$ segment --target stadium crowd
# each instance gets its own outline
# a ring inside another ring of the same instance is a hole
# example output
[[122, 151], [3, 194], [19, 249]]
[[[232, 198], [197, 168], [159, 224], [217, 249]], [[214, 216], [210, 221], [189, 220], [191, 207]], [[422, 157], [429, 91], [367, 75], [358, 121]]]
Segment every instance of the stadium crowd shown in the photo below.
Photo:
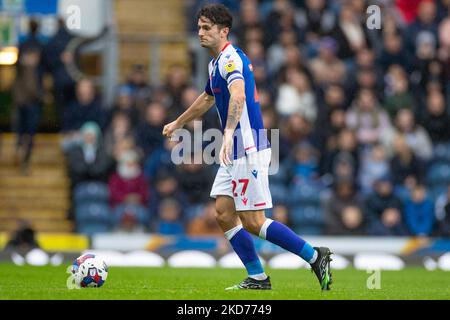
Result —
[[[450, 236], [450, 0], [370, 1], [381, 6], [381, 29], [369, 29], [366, 24], [368, 3], [363, 0], [304, 0], [292, 1], [222, 0], [234, 12], [233, 43], [243, 49], [251, 59], [265, 126], [269, 129], [280, 129], [279, 144], [280, 170], [269, 178], [274, 207], [267, 215], [286, 223], [300, 234]], [[76, 221], [77, 231], [89, 234], [105, 231], [144, 231], [165, 234], [222, 235], [216, 223], [214, 205], [209, 196], [217, 165], [195, 164], [173, 165], [170, 154], [176, 144], [161, 136], [163, 125], [175, 118], [193, 102], [201, 91], [191, 84], [191, 72], [179, 65], [172, 66], [163, 84], [157, 87], [148, 85], [145, 67], [137, 64], [130, 71], [127, 82], [118, 85], [114, 106], [103, 106], [95, 87], [89, 79], [66, 81], [66, 75], [55, 62], [70, 58], [59, 48], [50, 48], [52, 65], [47, 66], [54, 76], [56, 102], [60, 108], [68, 172], [72, 183], [72, 205], [70, 217]], [[203, 129], [219, 127], [216, 111], [212, 109], [204, 116]], [[190, 17], [206, 1], [194, 1], [186, 9]], [[190, 21], [187, 28], [195, 37], [197, 21]], [[195, 129], [192, 122], [187, 129]]]

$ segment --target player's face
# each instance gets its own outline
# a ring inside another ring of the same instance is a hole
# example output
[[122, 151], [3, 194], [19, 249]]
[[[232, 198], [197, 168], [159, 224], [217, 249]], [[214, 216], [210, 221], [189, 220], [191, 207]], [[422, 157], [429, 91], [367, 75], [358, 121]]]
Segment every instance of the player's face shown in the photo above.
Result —
[[222, 37], [223, 37], [222, 33], [223, 29], [219, 29], [218, 25], [213, 24], [209, 19], [202, 17], [198, 21], [198, 34], [201, 46], [208, 48], [213, 48], [217, 46], [220, 42]]

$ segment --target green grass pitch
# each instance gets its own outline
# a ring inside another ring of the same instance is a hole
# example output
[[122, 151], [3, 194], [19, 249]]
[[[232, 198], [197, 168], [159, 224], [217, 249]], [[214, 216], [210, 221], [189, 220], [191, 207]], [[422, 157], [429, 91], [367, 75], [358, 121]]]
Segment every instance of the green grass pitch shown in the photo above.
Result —
[[222, 269], [134, 268], [111, 267], [105, 284], [102, 288], [67, 289], [66, 282], [68, 275], [66, 271], [67, 266], [53, 267], [36, 267], [28, 266], [18, 267], [8, 263], [0, 263], [0, 300], [19, 299], [48, 299], [52, 300], [95, 299], [118, 299], [131, 300], [152, 299], [171, 300], [224, 299], [241, 300], [276, 299], [291, 300], [324, 299], [365, 299], [369, 300], [388, 299], [450, 299], [450, 272], [440, 271], [428, 271], [422, 268], [408, 268], [402, 271], [381, 271], [380, 289], [367, 289], [367, 280], [370, 275], [365, 271], [350, 269], [333, 271], [334, 282], [331, 291], [321, 292], [317, 280], [308, 269], [290, 270], [265, 270], [271, 276], [273, 291], [224, 291], [225, 287], [235, 284], [245, 277], [244, 269]]

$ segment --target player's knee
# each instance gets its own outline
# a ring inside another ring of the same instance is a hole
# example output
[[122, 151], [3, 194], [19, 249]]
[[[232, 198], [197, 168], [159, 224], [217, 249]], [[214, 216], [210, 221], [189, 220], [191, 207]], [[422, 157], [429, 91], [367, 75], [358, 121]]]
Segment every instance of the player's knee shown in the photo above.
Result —
[[226, 223], [230, 220], [230, 214], [226, 208], [219, 206], [216, 205], [216, 211], [215, 216], [216, 220], [219, 224]]
[[259, 235], [260, 229], [261, 231], [262, 223], [257, 219], [244, 219], [246, 220], [242, 220], [243, 227], [252, 234]]

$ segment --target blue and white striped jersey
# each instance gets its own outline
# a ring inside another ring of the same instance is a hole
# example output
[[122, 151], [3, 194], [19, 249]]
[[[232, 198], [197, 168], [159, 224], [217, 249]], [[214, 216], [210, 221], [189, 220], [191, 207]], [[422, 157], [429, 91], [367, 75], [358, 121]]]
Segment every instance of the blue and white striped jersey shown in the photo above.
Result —
[[232, 83], [239, 79], [245, 81], [245, 92], [246, 98], [241, 117], [236, 129], [234, 144], [233, 158], [235, 159], [243, 157], [247, 154], [270, 148], [270, 144], [267, 138], [262, 119], [259, 101], [253, 73], [253, 68], [250, 61], [243, 51], [228, 42], [222, 50], [216, 60], [211, 60], [208, 67], [209, 73], [209, 78], [205, 88], [205, 92], [214, 97], [220, 120], [223, 132], [226, 126], [230, 96], [229, 88]]

